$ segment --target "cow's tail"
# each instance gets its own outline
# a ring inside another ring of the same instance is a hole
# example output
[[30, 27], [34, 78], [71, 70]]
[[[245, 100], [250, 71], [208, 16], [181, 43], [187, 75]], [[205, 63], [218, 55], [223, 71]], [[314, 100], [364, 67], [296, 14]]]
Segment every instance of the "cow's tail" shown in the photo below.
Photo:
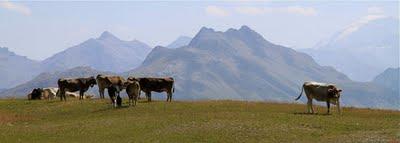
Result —
[[175, 89], [175, 84], [173, 84], [172, 89], [172, 93], [174, 93]]
[[300, 95], [294, 100], [299, 100], [303, 92], [304, 88], [302, 85], [301, 90], [302, 88]]

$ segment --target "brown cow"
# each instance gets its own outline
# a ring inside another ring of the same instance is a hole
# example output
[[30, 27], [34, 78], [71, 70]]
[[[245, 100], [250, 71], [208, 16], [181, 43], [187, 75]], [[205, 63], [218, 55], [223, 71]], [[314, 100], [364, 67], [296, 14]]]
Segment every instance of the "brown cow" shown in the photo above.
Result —
[[159, 78], [155, 78], [147, 77], [141, 78], [129, 77], [128, 80], [131, 81], [138, 81], [140, 86], [141, 91], [145, 92], [148, 101], [151, 101], [151, 93], [152, 91], [157, 92], [166, 92], [167, 94], [167, 101], [172, 101], [172, 94], [174, 91], [174, 79], [171, 77]]
[[64, 101], [66, 101], [66, 97], [65, 93], [66, 91], [73, 92], [79, 91], [80, 98], [79, 98], [80, 100], [83, 99], [84, 93], [85, 92], [90, 88], [88, 87], [93, 87], [96, 83], [96, 79], [92, 76], [93, 77], [81, 78], [62, 78], [58, 80], [58, 84], [60, 97], [61, 101], [62, 101], [64, 97]]
[[135, 80], [134, 81], [130, 80], [127, 80], [129, 81], [125, 82], [126, 92], [128, 94], [129, 100], [129, 106], [133, 105], [132, 104], [133, 101], [134, 105], [135, 106], [141, 91], [139, 82]]
[[114, 86], [116, 88], [117, 92], [119, 92], [124, 89], [124, 88], [123, 84], [125, 83], [125, 79], [123, 77], [117, 76], [108, 76], [99, 74], [99, 75], [96, 76], [97, 84], [99, 88], [99, 92], [100, 98], [104, 99], [104, 90], [105, 88], [109, 88], [110, 86]]
[[340, 92], [342, 92], [342, 90], [337, 88], [334, 84], [330, 84], [314, 82], [305, 82], [303, 85], [302, 90], [300, 94], [295, 100], [297, 100], [301, 97], [304, 88], [304, 90], [308, 100], [307, 105], [308, 112], [314, 113], [314, 111], [312, 103], [312, 99], [316, 99], [318, 101], [325, 101], [327, 104], [327, 114], [329, 114], [330, 110], [330, 103], [337, 105], [338, 111], [340, 113], [341, 113], [340, 108], [340, 104], [339, 100], [340, 96]]

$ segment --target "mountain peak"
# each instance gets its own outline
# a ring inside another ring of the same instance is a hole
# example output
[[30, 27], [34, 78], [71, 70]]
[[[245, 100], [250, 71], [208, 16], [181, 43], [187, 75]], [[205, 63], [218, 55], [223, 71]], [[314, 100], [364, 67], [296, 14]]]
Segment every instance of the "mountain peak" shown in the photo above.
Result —
[[244, 25], [240, 27], [242, 28], [238, 29], [241, 31], [254, 31], [248, 27], [249, 26]]
[[107, 31], [104, 31], [100, 36], [98, 39], [99, 40], [104, 40], [108, 39], [117, 40], [121, 40], [115, 36], [111, 33]]
[[203, 27], [202, 27], [198, 33], [200, 34], [201, 33], [206, 33], [215, 32], [215, 30], [211, 28]]

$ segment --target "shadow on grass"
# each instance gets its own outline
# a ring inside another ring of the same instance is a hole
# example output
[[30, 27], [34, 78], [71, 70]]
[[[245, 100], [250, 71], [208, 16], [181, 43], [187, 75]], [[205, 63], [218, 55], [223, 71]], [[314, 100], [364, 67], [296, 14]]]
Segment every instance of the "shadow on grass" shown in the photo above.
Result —
[[116, 110], [128, 108], [133, 107], [135, 106], [124, 105], [116, 107], [113, 107], [110, 103], [109, 105], [103, 108], [96, 110], [93, 111], [93, 113], [102, 112], [112, 110]]
[[295, 112], [292, 114], [297, 115], [309, 115], [324, 116], [328, 116], [332, 114], [322, 113], [314, 113], [300, 112]]

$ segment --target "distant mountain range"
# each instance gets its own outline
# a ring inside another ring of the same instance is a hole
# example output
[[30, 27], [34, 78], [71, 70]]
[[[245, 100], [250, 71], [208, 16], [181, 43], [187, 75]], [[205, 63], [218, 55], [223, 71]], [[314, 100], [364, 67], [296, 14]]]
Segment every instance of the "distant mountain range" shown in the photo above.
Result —
[[183, 46], [187, 46], [190, 42], [192, 39], [191, 37], [185, 36], [181, 36], [179, 37], [174, 41], [167, 46], [169, 48], [178, 48]]
[[136, 40], [130, 41], [124, 41], [119, 39], [107, 31], [102, 33], [100, 37], [96, 39], [90, 39], [76, 46], [69, 48], [46, 59], [42, 63], [47, 70], [59, 69], [63, 70], [79, 66], [89, 66], [95, 69], [105, 71], [121, 72], [129, 70], [134, 68], [141, 64], [141, 63], [152, 49], [149, 46], [141, 42]]
[[344, 73], [354, 80], [359, 81], [370, 81], [377, 75], [389, 67], [399, 67], [399, 48], [400, 50], [399, 41], [399, 19], [391, 18], [384, 18], [371, 21], [363, 25], [351, 26], [344, 29], [331, 37], [329, 40], [323, 41], [318, 44], [314, 48], [301, 50], [311, 55], [316, 61], [322, 65], [326, 65], [335, 67], [335, 69]]
[[[158, 46], [152, 49], [140, 66], [129, 71], [122, 73], [123, 76], [172, 76], [176, 79], [174, 99], [184, 99], [188, 100], [207, 99], [259, 100], [290, 102], [299, 94], [304, 81], [314, 81], [334, 83], [343, 89], [342, 100], [343, 105], [349, 106], [397, 109], [399, 104], [398, 97], [399, 93], [398, 88], [391, 89], [392, 78], [395, 72], [388, 71], [383, 73], [372, 82], [355, 82], [351, 80], [344, 74], [331, 67], [318, 65], [309, 55], [283, 46], [274, 44], [266, 40], [259, 34], [245, 25], [238, 29], [229, 29], [223, 32], [203, 27], [187, 45], [179, 48], [169, 48]], [[78, 67], [58, 72], [43, 73], [28, 82], [0, 92], [0, 97], [11, 96], [25, 96], [32, 88], [39, 87], [56, 86], [56, 80], [61, 77], [75, 77], [94, 76], [100, 73], [107, 74], [116, 74], [111, 72], [104, 72], [95, 68], [83, 67]], [[103, 54], [98, 54], [94, 47], [99, 47], [104, 50], [111, 45], [119, 45], [123, 43], [109, 33], [104, 33], [97, 39], [91, 39], [69, 50], [80, 49], [82, 53], [86, 53], [90, 56], [107, 55], [108, 51]], [[67, 50], [54, 57], [67, 57], [62, 55], [68, 55]], [[91, 58], [74, 57], [86, 60]], [[95, 89], [90, 89], [96, 93]]]
[[30, 80], [42, 72], [47, 72], [62, 71], [79, 66], [89, 66], [97, 70], [116, 72], [123, 72], [136, 67], [140, 65], [151, 50], [149, 46], [137, 40], [127, 41], [120, 40], [109, 32], [104, 31], [99, 38], [95, 39], [92, 38], [78, 45], [71, 47], [48, 58], [43, 61], [34, 61], [22, 56], [17, 55], [6, 48], [0, 48], [0, 89], [5, 88], [10, 88]]
[[13, 87], [21, 83], [27, 82], [27, 81], [31, 79], [38, 74], [41, 70], [40, 66], [40, 62], [29, 59], [27, 57], [21, 56], [18, 55], [8, 50], [8, 48], [1, 48], [0, 46], [0, 89]]

